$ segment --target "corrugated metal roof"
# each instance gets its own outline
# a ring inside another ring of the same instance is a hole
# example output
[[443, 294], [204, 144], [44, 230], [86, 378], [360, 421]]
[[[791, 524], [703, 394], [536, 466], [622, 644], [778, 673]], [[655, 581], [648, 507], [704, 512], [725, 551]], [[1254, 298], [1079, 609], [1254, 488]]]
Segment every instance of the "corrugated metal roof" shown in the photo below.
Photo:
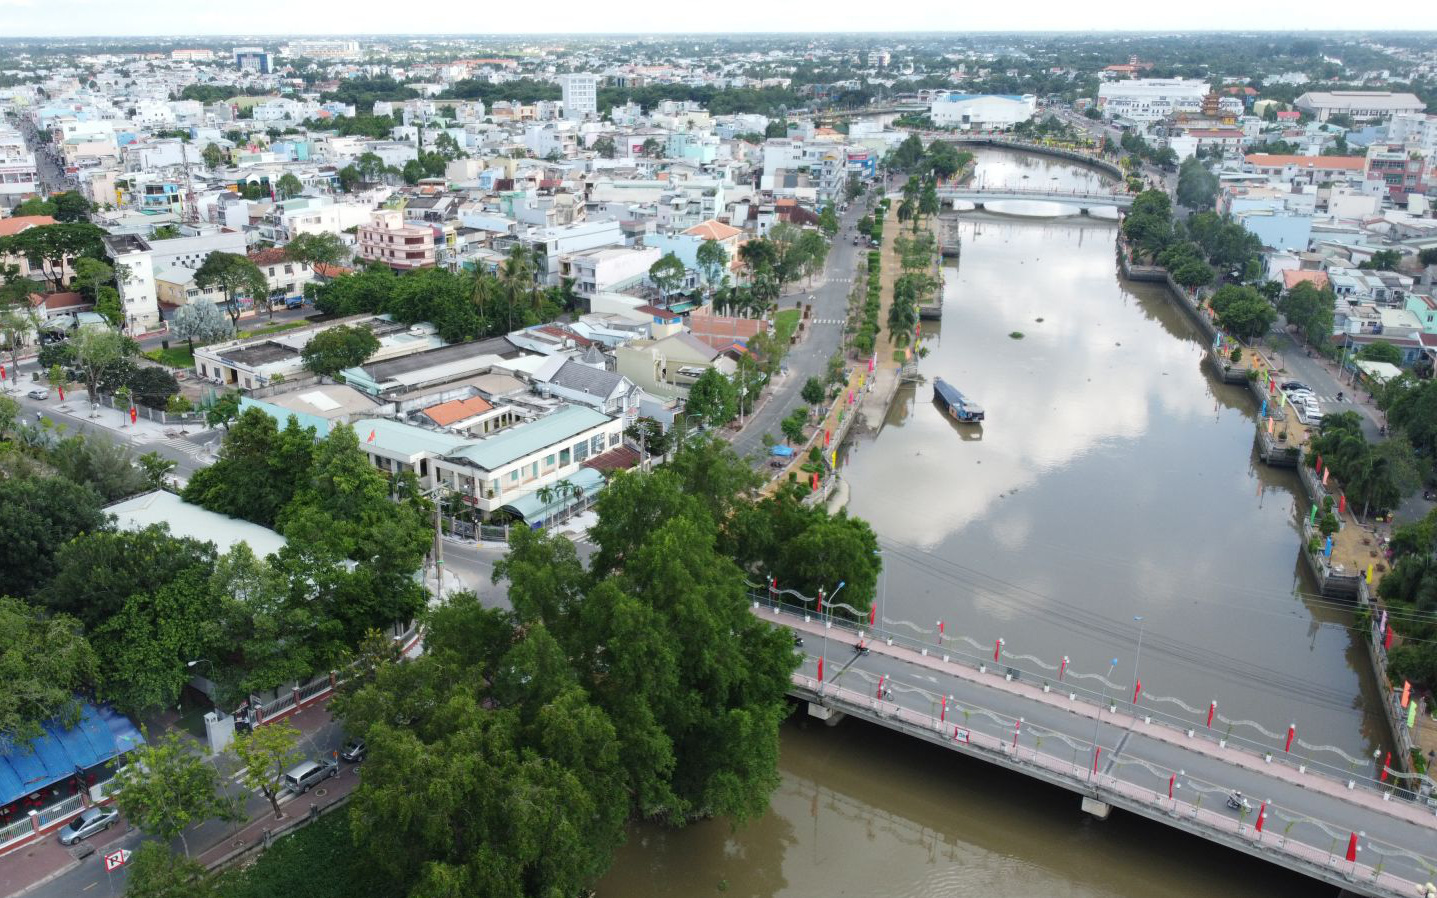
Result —
[[462, 458], [487, 471], [494, 471], [518, 459], [550, 446], [555, 445], [581, 433], [609, 421], [609, 417], [587, 406], [569, 405], [546, 416], [511, 428], [482, 440], [457, 448], [448, 454]]

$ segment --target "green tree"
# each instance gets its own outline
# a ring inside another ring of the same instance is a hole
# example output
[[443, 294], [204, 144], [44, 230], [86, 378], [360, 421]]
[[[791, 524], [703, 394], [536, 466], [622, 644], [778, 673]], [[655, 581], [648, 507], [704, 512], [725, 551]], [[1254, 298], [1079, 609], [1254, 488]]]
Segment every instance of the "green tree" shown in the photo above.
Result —
[[1382, 362], [1400, 367], [1403, 358], [1401, 350], [1392, 344], [1384, 340], [1377, 340], [1361, 348], [1357, 353], [1357, 358], [1366, 361]]
[[737, 413], [737, 395], [735, 386], [729, 378], [715, 368], [707, 368], [691, 386], [685, 404], [685, 412], [691, 417], [711, 427], [719, 427], [734, 419]]
[[818, 378], [810, 377], [804, 384], [801, 391], [801, 398], [810, 405], [818, 405], [822, 403], [825, 397], [826, 393], [823, 383]]
[[61, 477], [12, 476], [0, 479], [0, 506], [6, 510], [0, 517], [0, 580], [6, 592], [27, 598], [49, 581], [55, 569], [55, 557], [75, 536], [102, 529], [106, 519], [99, 496], [90, 488]]
[[1358, 268], [1366, 270], [1388, 271], [1395, 270], [1401, 265], [1402, 255], [1399, 250], [1380, 250], [1373, 253], [1369, 259], [1359, 263]]
[[834, 207], [831, 203], [824, 206], [819, 216], [818, 226], [820, 231], [830, 240], [836, 235], [839, 229], [839, 221]]
[[167, 847], [155, 841], [143, 841], [135, 850], [126, 865], [127, 876], [124, 898], [216, 898], [217, 894], [214, 883], [204, 865], [187, 857], [174, 857]]
[[232, 421], [239, 417], [241, 407], [240, 403], [241, 395], [238, 390], [229, 390], [215, 398], [206, 411], [206, 423], [208, 427], [224, 427], [228, 430]]
[[687, 271], [682, 261], [672, 253], [667, 253], [652, 264], [649, 270], [649, 278], [660, 290], [662, 295], [666, 298], [681, 286]]
[[1242, 339], [1251, 339], [1263, 335], [1276, 319], [1277, 310], [1253, 288], [1244, 286], [1225, 285], [1216, 291], [1211, 300], [1211, 305], [1222, 327], [1230, 333]]
[[248, 408], [229, 426], [215, 464], [194, 472], [183, 494], [185, 500], [219, 513], [243, 518], [268, 527], [274, 527], [282, 511], [291, 501], [310, 474], [315, 443], [313, 428], [304, 428], [291, 416], [282, 432], [272, 417], [258, 408]]
[[204, 758], [204, 751], [193, 739], [177, 730], [170, 730], [134, 749], [127, 762], [116, 774], [115, 804], [131, 824], [167, 843], [179, 837], [188, 858], [189, 848], [185, 833], [189, 828], [212, 818], [243, 820], [243, 812], [223, 796], [218, 770]]
[[294, 174], [287, 172], [280, 176], [275, 185], [275, 190], [281, 199], [288, 199], [300, 195], [303, 190], [303, 184]]
[[117, 289], [107, 286], [100, 286], [97, 291], [95, 311], [102, 316], [109, 325], [116, 328], [121, 327], [124, 322], [124, 316], [123, 305]]
[[654, 158], [662, 155], [662, 146], [656, 139], [651, 137], [643, 141], [641, 148], [641, 154], [647, 157]]
[[301, 758], [297, 746], [301, 732], [286, 720], [254, 728], [251, 732], [237, 734], [232, 749], [240, 764], [241, 780], [246, 787], [263, 795], [270, 803], [277, 820], [284, 815], [277, 799], [284, 788], [284, 774]]
[[58, 291], [63, 287], [66, 266], [83, 257], [99, 259], [105, 257], [102, 238], [106, 232], [89, 222], [69, 222], [30, 228], [0, 239], [0, 255], [11, 254], [25, 257], [33, 267], [38, 269], [53, 290]]
[[614, 140], [608, 134], [597, 138], [592, 146], [593, 151], [602, 158], [611, 159], [615, 157], [616, 153], [616, 146]]
[[1331, 288], [1318, 288], [1308, 281], [1302, 281], [1290, 289], [1278, 302], [1277, 306], [1288, 322], [1301, 328], [1310, 342], [1319, 346], [1331, 338], [1336, 298]]
[[[193, 565], [183, 569], [170, 581], [155, 584], [151, 590], [131, 592], [118, 612], [92, 627], [93, 639], [99, 661], [99, 692], [127, 714], [144, 715], [175, 704], [190, 675], [186, 662], [206, 655], [210, 647], [222, 644], [207, 586], [208, 572]], [[215, 557], [209, 543], [200, 552], [208, 559]]]
[[32, 197], [21, 202], [14, 207], [11, 214], [15, 217], [22, 217], [43, 216], [54, 217], [58, 210], [55, 203], [39, 197]]
[[318, 265], [337, 266], [348, 260], [349, 252], [343, 241], [337, 234], [326, 232], [298, 234], [285, 245], [285, 251], [288, 257], [295, 262], [308, 265], [312, 268]]
[[217, 169], [226, 161], [226, 153], [216, 144], [212, 142], [207, 144], [201, 153], [202, 160], [207, 167], [212, 170]]
[[50, 200], [56, 208], [54, 215], [57, 221], [70, 223], [79, 222], [87, 222], [94, 207], [85, 197], [73, 190], [51, 195]]
[[1173, 277], [1176, 282], [1185, 287], [1192, 288], [1209, 285], [1215, 277], [1215, 273], [1211, 267], [1201, 260], [1193, 259], [1185, 262], [1180, 267], [1173, 271]]
[[721, 283], [728, 266], [729, 260], [727, 252], [722, 245], [715, 240], [707, 239], [696, 250], [696, 262], [698, 267], [711, 291]]
[[83, 293], [92, 298], [96, 298], [99, 287], [113, 279], [115, 274], [114, 269], [101, 260], [85, 257], [76, 260], [73, 266], [75, 274], [73, 282], [83, 288]]
[[91, 634], [120, 613], [132, 596], [157, 592], [185, 575], [207, 571], [213, 565], [215, 556], [213, 544], [190, 538], [172, 536], [163, 524], [136, 530], [115, 531], [99, 529], [76, 536], [55, 550], [52, 564], [53, 576], [38, 594], [39, 602], [56, 613], [69, 614], [81, 620]]
[[802, 442], [806, 432], [808, 421], [808, 412], [806, 408], [796, 408], [780, 422], [780, 429], [789, 445]]
[[135, 465], [131, 450], [126, 446], [99, 434], [87, 436], [77, 435], [60, 440], [52, 446], [50, 459], [56, 471], [75, 483], [86, 485], [96, 492], [105, 502], [113, 502], [142, 491], [145, 484], [143, 474]]
[[236, 326], [242, 310], [241, 300], [247, 297], [255, 304], [268, 301], [268, 286], [263, 274], [254, 262], [244, 255], [224, 252], [210, 252], [195, 274], [194, 281], [197, 287], [202, 290], [217, 288], [223, 293], [223, 305], [231, 320]]
[[361, 364], [379, 349], [379, 342], [370, 329], [360, 325], [341, 325], [316, 333], [302, 350], [301, 356], [306, 369], [316, 374], [333, 377], [341, 371]]
[[41, 735], [43, 722], [53, 719], [68, 727], [78, 723], [82, 705], [77, 696], [94, 682], [96, 659], [79, 621], [66, 615], [53, 615], [15, 598], [0, 595], [0, 631], [7, 635], [0, 647], [0, 673], [8, 687], [0, 695], [0, 744], [24, 743]]
[[133, 357], [138, 353], [138, 345], [130, 338], [113, 331], [84, 328], [71, 341], [75, 351], [75, 364], [85, 385], [91, 403], [98, 402], [98, 387], [100, 379], [108, 367]]
[[157, 452], [152, 451], [141, 455], [136, 461], [150, 489], [155, 490], [164, 488], [168, 481], [169, 476], [177, 465], [177, 461], [160, 456]]

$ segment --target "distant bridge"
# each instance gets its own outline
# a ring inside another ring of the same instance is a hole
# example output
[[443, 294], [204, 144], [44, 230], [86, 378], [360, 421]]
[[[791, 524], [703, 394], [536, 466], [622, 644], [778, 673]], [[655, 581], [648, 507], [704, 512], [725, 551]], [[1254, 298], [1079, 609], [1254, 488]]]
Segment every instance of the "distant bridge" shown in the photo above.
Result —
[[[847, 714], [1077, 793], [1085, 811], [1104, 818], [1115, 808], [1243, 852], [1357, 894], [1385, 898], [1423, 896], [1422, 885], [1437, 875], [1437, 825], [1429, 780], [1386, 767], [1382, 782], [1370, 774], [1373, 765], [1331, 746], [1307, 744], [1288, 727], [1270, 732], [1254, 721], [1230, 720], [1202, 701], [1193, 706], [1090, 672], [1012, 652], [998, 639], [986, 651], [972, 638], [920, 628], [907, 621], [881, 621], [877, 630], [814, 614], [812, 608], [776, 603], [773, 593], [753, 591], [753, 614], [804, 637], [803, 662], [792, 678], [789, 695], [806, 703], [808, 715], [834, 724]], [[1251, 811], [1231, 811], [1225, 800], [1232, 789], [1241, 789], [1251, 800]], [[1183, 710], [1170, 713], [1153, 705], [1174, 704]], [[1254, 730], [1253, 736], [1234, 735], [1233, 729]]]
[[1024, 188], [955, 186], [939, 188], [937, 192], [940, 200], [945, 202], [964, 201], [972, 203], [980, 209], [988, 202], [1021, 200], [1054, 202], [1077, 207], [1084, 213], [1095, 207], [1110, 207], [1124, 210], [1131, 207], [1134, 197], [1127, 193], [1098, 192], [1065, 190], [1050, 188]]

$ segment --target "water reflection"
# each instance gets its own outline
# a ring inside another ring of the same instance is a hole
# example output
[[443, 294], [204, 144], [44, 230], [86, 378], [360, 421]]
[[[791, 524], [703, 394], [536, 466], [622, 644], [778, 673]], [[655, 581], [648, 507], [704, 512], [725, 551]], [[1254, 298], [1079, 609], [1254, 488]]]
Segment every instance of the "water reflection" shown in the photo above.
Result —
[[831, 728], [798, 716], [784, 727], [780, 767], [783, 780], [765, 817], [737, 830], [724, 821], [708, 821], [677, 832], [651, 826], [637, 827], [597, 891], [599, 896], [662, 898], [712, 894], [765, 898], [829, 895], [1020, 898], [1038, 895], [1089, 896], [1251, 896], [1301, 893], [1312, 885], [1277, 868], [1122, 813], [1101, 822], [1080, 813], [1077, 796], [866, 724], [850, 720]]
[[[983, 404], [987, 412], [981, 440], [966, 440], [930, 401], [930, 385], [905, 388], [875, 439], [854, 446], [844, 475], [852, 487], [851, 511], [871, 521], [885, 545], [887, 617], [945, 621], [950, 630], [988, 641], [1002, 635], [1015, 650], [1054, 659], [1067, 653], [1084, 670], [1118, 655], [1130, 682], [1137, 634], [1132, 615], [1147, 618], [1142, 677], [1147, 690], [1202, 705], [1216, 697], [1234, 715], [1266, 721], [1272, 730], [1295, 720], [1310, 741], [1338, 745], [1353, 754], [1370, 754], [1378, 727], [1359, 709], [1372, 688], [1352, 653], [1351, 615], [1345, 607], [1309, 595], [1316, 588], [1304, 570], [1293, 571], [1298, 548], [1295, 477], [1255, 460], [1252, 403], [1241, 388], [1216, 383], [1202, 366], [1203, 343], [1190, 321], [1155, 286], [1122, 282], [1114, 270], [1114, 226], [1087, 218], [1023, 221], [976, 213], [962, 218], [963, 255], [956, 268], [947, 268], [942, 326], [925, 325], [923, 376], [942, 377]], [[1041, 170], [1051, 162], [1016, 161], [1005, 152], [988, 175]], [[1058, 165], [1064, 186], [1101, 186], [1095, 175]]]

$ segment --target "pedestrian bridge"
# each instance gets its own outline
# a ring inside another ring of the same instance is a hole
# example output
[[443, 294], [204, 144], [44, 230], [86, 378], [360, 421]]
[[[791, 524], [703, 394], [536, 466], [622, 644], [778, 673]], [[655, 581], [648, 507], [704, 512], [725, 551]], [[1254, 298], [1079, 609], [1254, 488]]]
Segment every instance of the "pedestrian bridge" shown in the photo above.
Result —
[[[975, 640], [917, 627], [909, 622], [852, 623], [854, 614], [824, 617], [801, 598], [755, 590], [752, 613], [803, 638], [802, 665], [792, 678], [790, 695], [806, 703], [808, 714], [833, 724], [850, 715], [1074, 792], [1085, 810], [1104, 819], [1114, 807], [1283, 866], [1357, 895], [1421, 897], [1437, 874], [1437, 823], [1430, 780], [1386, 767], [1387, 762], [1353, 757], [1335, 747], [1305, 743], [1288, 724], [1273, 731], [1252, 720], [1232, 720], [1217, 712], [1218, 701], [1194, 703], [1146, 693], [1141, 684], [1113, 682], [1104, 674], [1080, 671], [1065, 658], [1052, 665], [1033, 656], [1012, 654], [1000, 638], [987, 649]], [[1225, 799], [1235, 789], [1250, 798], [1250, 811], [1230, 810]]]
[[939, 188], [937, 192], [940, 200], [950, 204], [956, 201], [972, 202], [979, 209], [989, 202], [1022, 200], [1052, 202], [1077, 207], [1084, 215], [1092, 208], [1101, 207], [1125, 210], [1131, 207], [1134, 198], [1132, 194], [1124, 193], [1074, 191], [1049, 188], [987, 188], [958, 186]]

